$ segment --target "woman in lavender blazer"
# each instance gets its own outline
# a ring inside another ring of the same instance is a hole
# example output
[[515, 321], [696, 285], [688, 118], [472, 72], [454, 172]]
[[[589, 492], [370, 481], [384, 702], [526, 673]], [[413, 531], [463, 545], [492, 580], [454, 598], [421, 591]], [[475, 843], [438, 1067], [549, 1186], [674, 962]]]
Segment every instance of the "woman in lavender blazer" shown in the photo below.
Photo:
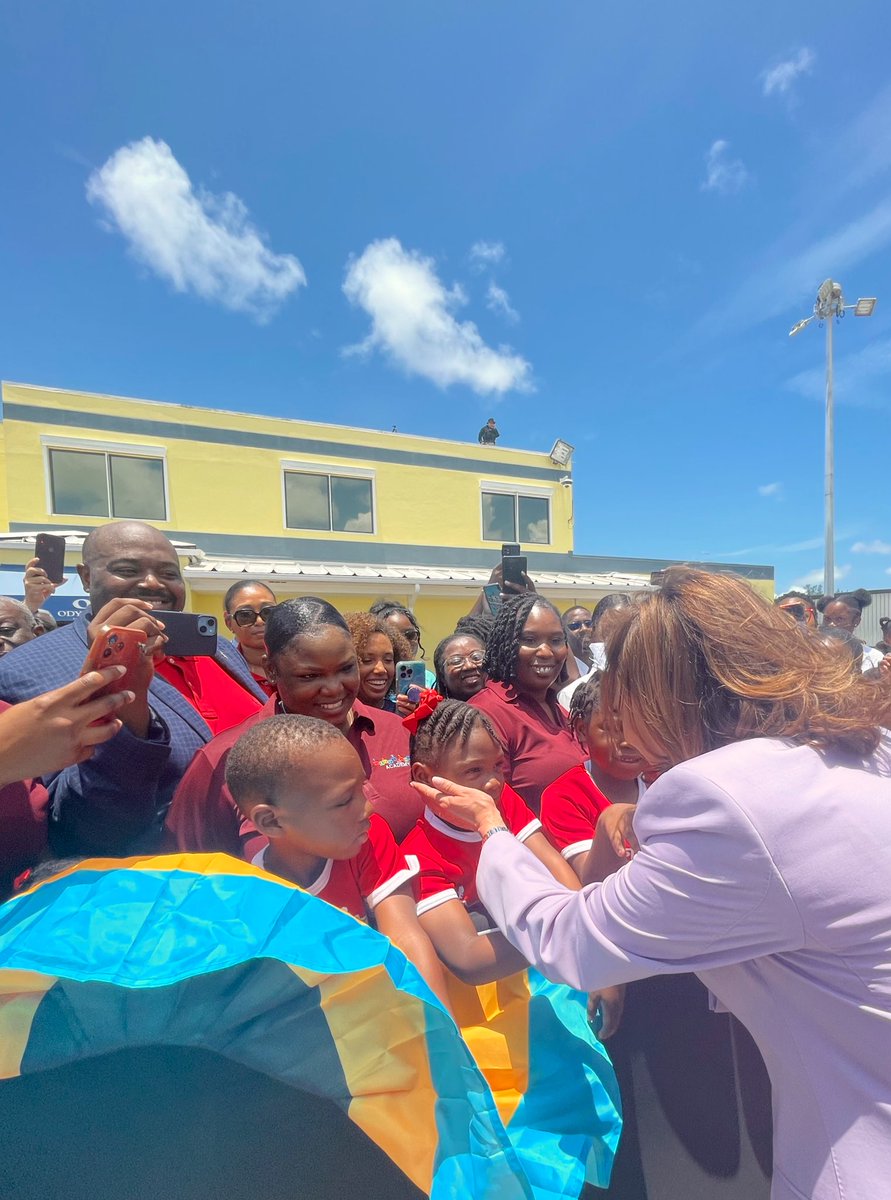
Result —
[[479, 830], [485, 838], [478, 874], [479, 894], [506, 937], [549, 977], [587, 991], [655, 975], [693, 971], [752, 1034], [766, 1062], [773, 1088], [774, 1136], [773, 1200], [874, 1200], [891, 1190], [891, 738], [881, 727], [891, 724], [891, 695], [885, 684], [865, 682], [851, 672], [850, 661], [763, 601], [742, 580], [675, 567], [660, 589], [631, 610], [610, 641], [603, 704], [646, 758], [667, 768], [638, 804], [633, 827], [639, 849], [619, 871], [577, 893], [565, 891], [507, 831], [488, 796], [444, 782], [426, 797], [449, 820]]

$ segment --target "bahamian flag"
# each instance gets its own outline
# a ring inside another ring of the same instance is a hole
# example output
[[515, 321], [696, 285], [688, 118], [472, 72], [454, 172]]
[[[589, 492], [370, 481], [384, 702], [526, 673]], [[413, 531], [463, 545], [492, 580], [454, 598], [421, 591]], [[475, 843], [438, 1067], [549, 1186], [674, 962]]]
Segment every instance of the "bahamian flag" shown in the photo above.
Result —
[[496, 1111], [492, 1096], [453, 1022], [399, 950], [361, 922], [289, 884], [224, 854], [86, 861], [0, 907], [0, 1079], [35, 1072], [133, 1046], [201, 1046], [313, 1094], [335, 1101], [423, 1192], [437, 1200], [477, 1196], [527, 1200], [532, 1193]]
[[536, 1200], [561, 1200], [579, 1195], [585, 1183], [607, 1188], [622, 1128], [621, 1105], [617, 1080], [606, 1050], [592, 1032], [587, 1019], [587, 996], [563, 985], [550, 983], [533, 967], [494, 983], [472, 987], [448, 976], [450, 1002], [461, 1031], [491, 1089], [513, 1145], [519, 1155]]
[[583, 998], [529, 971], [475, 990], [454, 982], [452, 998], [461, 1032], [399, 950], [363, 923], [284, 881], [224, 854], [204, 854], [118, 860], [86, 860], [0, 907], [0, 1079], [10, 1079], [133, 1047], [200, 1047], [335, 1104], [384, 1151], [411, 1181], [434, 1200], [480, 1197], [504, 1200], [571, 1200], [586, 1181], [606, 1186], [619, 1131], [618, 1096], [609, 1060], [587, 1026]]

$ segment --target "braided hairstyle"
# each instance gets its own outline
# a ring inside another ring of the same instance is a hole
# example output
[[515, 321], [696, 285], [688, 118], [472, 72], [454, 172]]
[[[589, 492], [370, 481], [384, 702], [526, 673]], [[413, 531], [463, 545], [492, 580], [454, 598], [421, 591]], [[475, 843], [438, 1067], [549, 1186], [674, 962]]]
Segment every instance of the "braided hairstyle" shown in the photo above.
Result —
[[560, 614], [552, 603], [535, 592], [506, 599], [495, 619], [492, 634], [487, 644], [485, 665], [489, 678], [497, 682], [508, 683], [515, 677], [521, 633], [532, 609], [537, 607], [551, 610], [560, 622]]
[[602, 672], [595, 671], [581, 683], [573, 692], [571, 699], [569, 713], [569, 724], [574, 735], [580, 741], [580, 733], [587, 730], [593, 714], [600, 709], [600, 697]]
[[409, 751], [411, 762], [421, 762], [434, 769], [441, 760], [442, 753], [450, 745], [457, 742], [464, 747], [475, 728], [483, 728], [496, 745], [503, 749], [502, 743], [488, 717], [479, 709], [462, 701], [446, 699], [439, 704], [430, 716], [420, 722], [417, 731], [410, 736]]
[[495, 619], [491, 614], [480, 613], [474, 614], [472, 613], [460, 618], [456, 623], [455, 634], [463, 633], [476, 637], [485, 647], [491, 637], [492, 631], [494, 627]]

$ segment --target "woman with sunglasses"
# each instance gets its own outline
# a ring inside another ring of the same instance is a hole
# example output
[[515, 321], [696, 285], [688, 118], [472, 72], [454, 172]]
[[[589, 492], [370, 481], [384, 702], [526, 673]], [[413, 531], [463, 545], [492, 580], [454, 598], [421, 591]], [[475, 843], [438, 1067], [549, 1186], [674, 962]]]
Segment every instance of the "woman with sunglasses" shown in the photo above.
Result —
[[469, 633], [456, 630], [456, 632], [443, 639], [435, 649], [433, 658], [436, 677], [435, 689], [446, 698], [468, 701], [485, 687], [488, 678], [484, 667], [486, 646], [482, 638]]
[[[408, 643], [412, 660], [423, 661], [425, 652], [421, 640], [421, 630], [416, 618], [410, 609], [398, 602], [381, 599], [371, 605], [369, 611], [403, 636]], [[433, 688], [436, 677], [425, 667], [425, 683], [428, 688]]]
[[817, 628], [816, 610], [812, 600], [803, 593], [795, 591], [790, 591], [778, 597], [774, 602], [775, 606], [782, 610], [795, 621], [811, 628]]
[[275, 686], [268, 677], [264, 663], [265, 655], [265, 629], [269, 614], [277, 602], [274, 594], [266, 584], [258, 579], [239, 580], [229, 588], [224, 598], [224, 620], [236, 643], [238, 650], [248, 665], [254, 680], [269, 697], [275, 694]]

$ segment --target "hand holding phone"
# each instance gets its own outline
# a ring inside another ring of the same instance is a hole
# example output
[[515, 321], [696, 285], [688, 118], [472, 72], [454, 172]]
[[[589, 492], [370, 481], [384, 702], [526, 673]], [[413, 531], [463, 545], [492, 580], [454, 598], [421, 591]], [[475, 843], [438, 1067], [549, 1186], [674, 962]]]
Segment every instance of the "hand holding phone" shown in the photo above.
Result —
[[64, 569], [64, 561], [66, 546], [65, 538], [61, 536], [47, 533], [38, 533], [35, 540], [36, 565], [44, 571], [49, 581], [57, 585], [65, 582]]
[[109, 682], [97, 692], [93, 694], [94, 698], [133, 689], [134, 681], [133, 676], [144, 666], [146, 657], [147, 634], [139, 628], [108, 626], [95, 638], [89, 648], [80, 672], [81, 676], [106, 667], [121, 665], [125, 667], [125, 672]]
[[410, 660], [397, 663], [394, 686], [396, 694], [408, 695], [408, 689], [413, 686], [420, 689], [426, 687], [426, 667], [422, 660]]

